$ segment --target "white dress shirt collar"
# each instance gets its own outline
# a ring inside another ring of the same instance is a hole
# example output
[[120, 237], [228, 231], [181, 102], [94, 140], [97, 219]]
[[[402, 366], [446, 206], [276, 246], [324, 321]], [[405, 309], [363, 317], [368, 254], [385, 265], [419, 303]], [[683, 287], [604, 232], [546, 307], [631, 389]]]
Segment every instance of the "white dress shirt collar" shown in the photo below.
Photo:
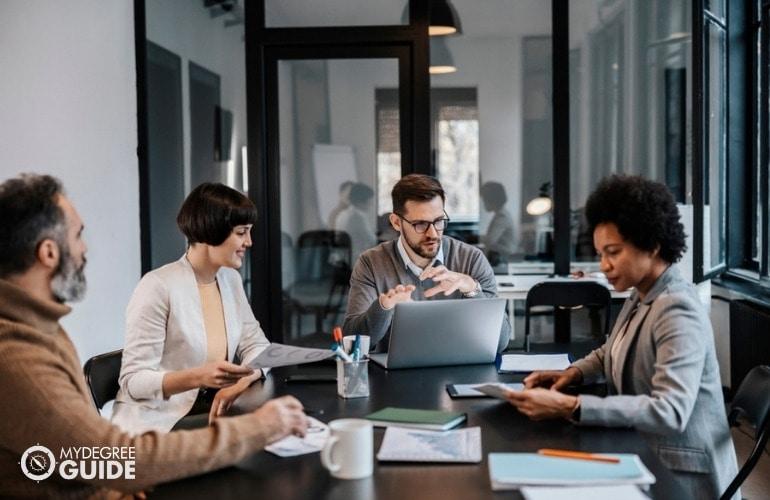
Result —
[[[425, 269], [420, 267], [412, 261], [405, 248], [402, 235], [400, 235], [396, 245], [398, 252], [406, 268], [412, 272], [415, 276], [419, 277]], [[439, 249], [437, 254], [429, 264], [427, 268], [435, 265], [442, 265], [444, 260], [443, 247], [443, 237], [439, 242]]]

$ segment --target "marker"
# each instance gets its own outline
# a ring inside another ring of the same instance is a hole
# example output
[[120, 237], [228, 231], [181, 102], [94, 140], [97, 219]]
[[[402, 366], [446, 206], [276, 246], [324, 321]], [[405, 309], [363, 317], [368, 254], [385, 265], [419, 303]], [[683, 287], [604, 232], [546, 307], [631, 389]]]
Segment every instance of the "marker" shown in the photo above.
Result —
[[620, 458], [605, 455], [569, 450], [547, 449], [540, 449], [537, 454], [548, 456], [562, 458], [585, 460], [596, 461], [610, 463], [620, 463]]
[[333, 329], [332, 335], [333, 339], [332, 350], [334, 350], [335, 346], [342, 346], [343, 342], [342, 341], [342, 331], [340, 327], [336, 325]]
[[342, 348], [339, 344], [333, 344], [332, 349], [333, 352], [340, 358], [347, 362], [352, 362], [353, 360]]
[[353, 343], [352, 350], [352, 354], [353, 360], [357, 362], [360, 361], [361, 354], [360, 351], [360, 346], [361, 342], [360, 338], [360, 334], [356, 334], [355, 339]]

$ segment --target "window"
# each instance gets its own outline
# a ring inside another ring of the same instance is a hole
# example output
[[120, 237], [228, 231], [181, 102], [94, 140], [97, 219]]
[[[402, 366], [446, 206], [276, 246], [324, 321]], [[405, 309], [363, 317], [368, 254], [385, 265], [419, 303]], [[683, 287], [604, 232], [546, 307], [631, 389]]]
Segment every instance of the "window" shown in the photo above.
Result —
[[[435, 171], [447, 194], [446, 209], [453, 222], [479, 222], [479, 123], [475, 89], [463, 88], [431, 89], [432, 114], [431, 118], [433, 142], [436, 146], [433, 152]], [[390, 195], [393, 186], [401, 176], [399, 137], [399, 120], [396, 91], [392, 89], [376, 89], [377, 163], [377, 213], [382, 214], [393, 210]]]

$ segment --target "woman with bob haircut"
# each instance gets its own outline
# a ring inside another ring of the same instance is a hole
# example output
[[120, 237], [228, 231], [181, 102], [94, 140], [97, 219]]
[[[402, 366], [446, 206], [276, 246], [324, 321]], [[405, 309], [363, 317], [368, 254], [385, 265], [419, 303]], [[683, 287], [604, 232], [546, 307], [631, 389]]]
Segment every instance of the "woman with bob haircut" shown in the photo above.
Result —
[[[252, 245], [250, 231], [257, 218], [256, 208], [246, 196], [222, 184], [204, 183], [193, 190], [184, 201], [177, 218], [178, 225], [188, 242], [188, 249], [180, 259], [147, 273], [139, 282], [128, 305], [126, 315], [126, 337], [119, 380], [120, 387], [113, 410], [113, 421], [129, 432], [169, 431], [186, 415], [209, 414], [209, 421], [224, 413], [241, 393], [263, 374], [245, 366], [270, 344], [254, 316], [237, 270], [241, 267], [246, 250]], [[243, 365], [234, 364], [236, 357]]]
[[[586, 215], [602, 271], [616, 290], [635, 289], [624, 305], [605, 344], [563, 371], [537, 371], [524, 378], [526, 390], [509, 393], [508, 399], [519, 411], [533, 419], [568, 418], [577, 424], [636, 428], [645, 438], [663, 463], [672, 470], [682, 486], [702, 498], [718, 498], [737, 473], [736, 457], [726, 417], [710, 319], [700, 302], [694, 287], [682, 277], [675, 264], [686, 250], [684, 229], [673, 197], [665, 185], [636, 176], [613, 176], [603, 180], [586, 202]], [[600, 381], [606, 380], [608, 397], [564, 394], [560, 391], [568, 386]]]

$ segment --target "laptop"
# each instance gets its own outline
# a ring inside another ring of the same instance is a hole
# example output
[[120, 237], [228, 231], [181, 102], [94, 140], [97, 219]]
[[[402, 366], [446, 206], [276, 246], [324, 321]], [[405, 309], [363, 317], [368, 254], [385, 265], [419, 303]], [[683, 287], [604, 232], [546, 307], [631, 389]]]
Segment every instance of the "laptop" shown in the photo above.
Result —
[[501, 298], [434, 300], [404, 302], [396, 304], [390, 334], [388, 353], [374, 353], [369, 356], [372, 361], [388, 369], [488, 363], [494, 362], [504, 317], [506, 300]]

